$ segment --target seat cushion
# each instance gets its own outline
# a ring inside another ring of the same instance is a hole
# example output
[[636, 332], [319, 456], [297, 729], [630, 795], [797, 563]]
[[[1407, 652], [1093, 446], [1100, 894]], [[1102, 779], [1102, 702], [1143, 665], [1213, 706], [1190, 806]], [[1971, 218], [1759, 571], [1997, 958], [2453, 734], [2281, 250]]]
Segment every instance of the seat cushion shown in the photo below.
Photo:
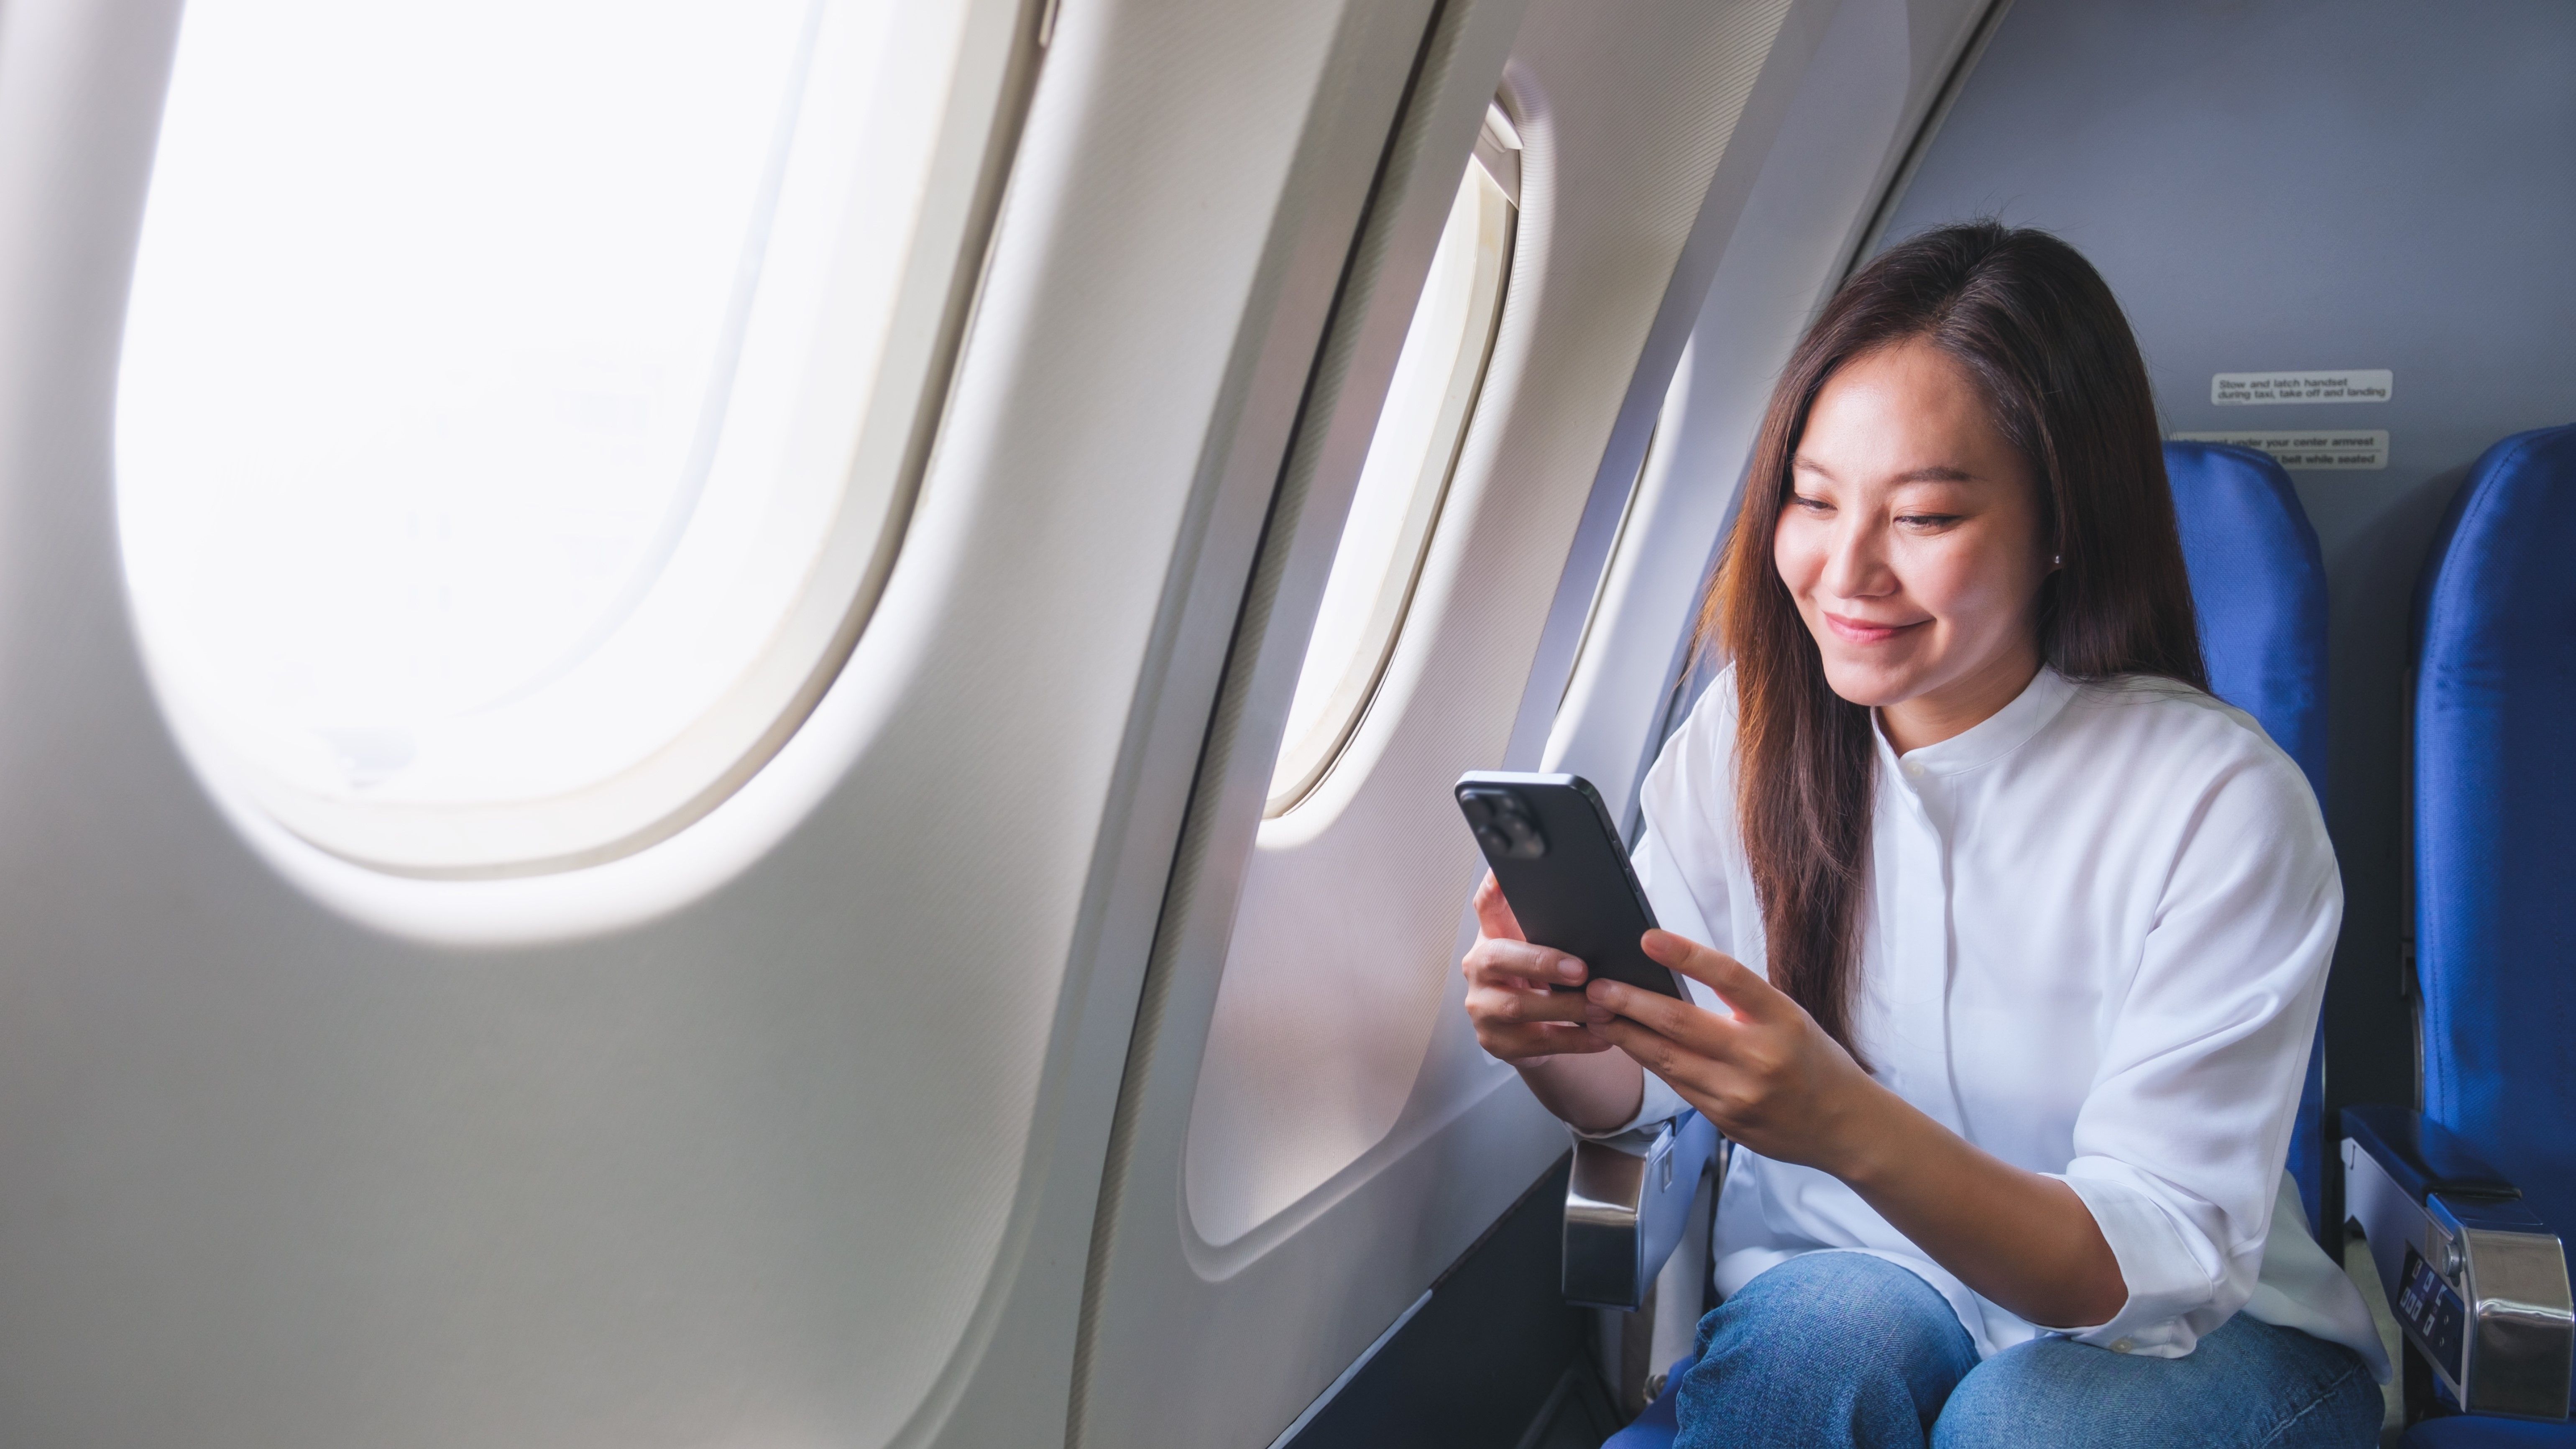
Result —
[[2565, 1423], [2543, 1423], [2476, 1416], [2458, 1416], [2425, 1420], [2406, 1432], [2400, 1442], [2404, 1449], [2576, 1449], [2576, 1425]]
[[[2256, 718], [2270, 737], [2297, 762], [2321, 804], [2326, 796], [2327, 720], [2327, 603], [2324, 566], [2316, 536], [2287, 474], [2272, 457], [2249, 448], [2174, 441], [2163, 449], [2213, 693]], [[2321, 1021], [2290, 1146], [2290, 1167], [2311, 1225], [2319, 1223], [2326, 1148], [2320, 1133], [2324, 1059]]]

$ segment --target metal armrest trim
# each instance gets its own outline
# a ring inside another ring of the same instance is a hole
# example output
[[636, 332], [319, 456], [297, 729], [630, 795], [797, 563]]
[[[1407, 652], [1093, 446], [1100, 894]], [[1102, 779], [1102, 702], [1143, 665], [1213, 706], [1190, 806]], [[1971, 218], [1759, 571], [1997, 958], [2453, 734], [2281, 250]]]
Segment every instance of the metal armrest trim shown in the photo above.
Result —
[[1686, 1113], [1650, 1134], [1639, 1132], [1608, 1140], [1577, 1138], [1564, 1208], [1562, 1282], [1565, 1298], [1577, 1304], [1634, 1311], [1677, 1244], [1701, 1175], [1718, 1150], [1716, 1130], [1696, 1113]]

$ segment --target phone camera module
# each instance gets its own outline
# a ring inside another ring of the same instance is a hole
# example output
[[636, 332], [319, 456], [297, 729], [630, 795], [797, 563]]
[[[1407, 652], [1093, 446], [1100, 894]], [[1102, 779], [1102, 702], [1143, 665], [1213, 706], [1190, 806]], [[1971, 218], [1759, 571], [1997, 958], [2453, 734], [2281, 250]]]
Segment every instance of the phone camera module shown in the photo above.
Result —
[[1517, 859], [1536, 859], [1546, 855], [1546, 840], [1526, 801], [1518, 793], [1506, 790], [1478, 789], [1461, 792], [1461, 802], [1475, 836], [1490, 854]]

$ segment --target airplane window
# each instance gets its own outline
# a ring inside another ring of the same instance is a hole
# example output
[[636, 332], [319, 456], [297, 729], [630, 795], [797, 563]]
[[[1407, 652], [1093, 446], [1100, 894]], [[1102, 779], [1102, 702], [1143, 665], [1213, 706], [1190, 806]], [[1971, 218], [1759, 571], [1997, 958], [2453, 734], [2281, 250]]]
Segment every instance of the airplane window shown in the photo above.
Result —
[[[1514, 206], [1487, 157], [1501, 149], [1486, 143], [1467, 168], [1402, 348], [1335, 556], [1294, 694], [1264, 813], [1278, 817], [1304, 799], [1327, 772], [1359, 724], [1393, 649], [1489, 355], [1507, 275]], [[1499, 124], [1488, 120], [1489, 142]]]
[[791, 731], [849, 648], [904, 512], [906, 472], [960, 261], [963, 206], [981, 159], [938, 156], [971, 0], [192, 0], [185, 12], [143, 226], [119, 381], [116, 438], [120, 526], [135, 615], [158, 688], [194, 758], [321, 848], [401, 874], [520, 874], [579, 865], [641, 847], [709, 809]]

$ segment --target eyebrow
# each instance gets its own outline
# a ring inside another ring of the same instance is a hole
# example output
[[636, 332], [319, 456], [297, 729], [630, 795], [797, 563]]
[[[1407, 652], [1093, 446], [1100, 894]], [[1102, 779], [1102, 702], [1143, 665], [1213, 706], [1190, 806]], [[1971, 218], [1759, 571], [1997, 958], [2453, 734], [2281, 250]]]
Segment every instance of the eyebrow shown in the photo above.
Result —
[[[1898, 483], [1923, 482], [1979, 482], [1979, 475], [1946, 465], [1933, 465], [1908, 471], [1896, 476], [1892, 481]], [[1834, 476], [1830, 471], [1803, 454], [1792, 459], [1792, 471], [1814, 472], [1830, 479]]]

